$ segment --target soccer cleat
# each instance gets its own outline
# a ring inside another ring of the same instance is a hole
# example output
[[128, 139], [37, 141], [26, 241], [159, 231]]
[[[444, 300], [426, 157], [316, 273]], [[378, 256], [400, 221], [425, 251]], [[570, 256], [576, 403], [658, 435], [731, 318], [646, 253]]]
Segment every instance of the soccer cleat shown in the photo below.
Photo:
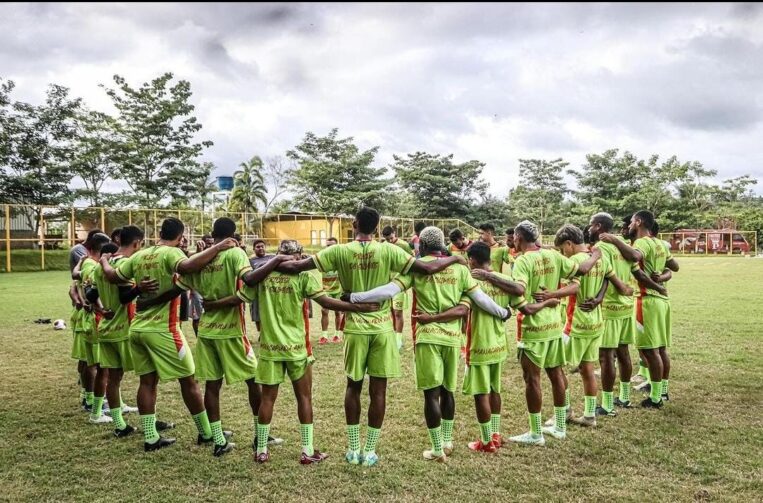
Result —
[[542, 430], [544, 434], [548, 434], [557, 439], [561, 440], [566, 439], [566, 431], [557, 430], [555, 426], [543, 426]]
[[[571, 421], [572, 417], [572, 409], [570, 408], [566, 410], [566, 422], [568, 425]], [[544, 426], [553, 426], [556, 424], [555, 419], [555, 417], [550, 418], [544, 422]]]
[[328, 343], [329, 342], [328, 338], [324, 337], [321, 337], [319, 340], [319, 344], [322, 345], [324, 345]]
[[663, 394], [662, 393], [661, 398], [663, 402], [667, 401], [670, 401], [669, 394]]
[[227, 442], [223, 445], [215, 445], [213, 453], [214, 457], [220, 457], [227, 453], [232, 451], [235, 447], [234, 443], [225, 441]]
[[314, 449], [314, 453], [312, 455], [308, 455], [302, 451], [300, 458], [300, 464], [306, 465], [311, 464], [319, 463], [324, 460], [329, 456], [324, 453], [322, 453], [316, 449]]
[[175, 427], [175, 423], [157, 420], [155, 424], [157, 431], [163, 431], [176, 428]]
[[604, 416], [615, 417], [617, 414], [614, 409], [610, 411], [608, 411], [601, 406], [597, 406], [596, 410], [595, 411], [596, 416]]
[[439, 463], [447, 463], [447, 456], [443, 453], [440, 455], [435, 455], [432, 450], [423, 450], [423, 459], [430, 461], [435, 461]]
[[84, 399], [83, 399], [81, 407], [81, 410], [84, 412], [90, 413], [92, 410], [92, 406], [87, 404], [86, 400]]
[[104, 400], [102, 407], [102, 414], [110, 416], [111, 414], [111, 410], [107, 402], [105, 401]]
[[361, 455], [361, 462], [362, 466], [368, 466], [368, 467], [376, 465], [379, 461], [378, 455], [374, 452], [366, 452]]
[[112, 418], [108, 416], [104, 415], [102, 415], [95, 419], [92, 415], [88, 417], [91, 424], [108, 424], [113, 422]]
[[265, 451], [267, 452], [259, 453], [260, 454], [255, 453], [255, 462], [261, 464], [268, 462], [269, 462], [270, 458], [269, 452]]
[[640, 384], [633, 387], [633, 389], [637, 391], [641, 391], [646, 393], [650, 393], [651, 391], [651, 385], [648, 381], [644, 381], [644, 382]]
[[453, 442], [443, 442], [443, 451], [446, 456], [450, 456], [454, 450], [454, 446]]
[[[284, 440], [281, 438], [270, 436], [268, 438], [268, 446], [278, 446], [283, 444]], [[255, 450], [256, 452], [257, 446], [257, 437], [255, 436], [253, 440], [252, 446], [253, 450]]]
[[[214, 436], [210, 436], [209, 438], [204, 438], [203, 436], [199, 434], [197, 438], [197, 445], [207, 444], [215, 442], [214, 441]], [[225, 430], [223, 433], [224, 436], [226, 441], [231, 438], [231, 437], [233, 433], [234, 432]]]
[[529, 432], [520, 435], [514, 436], [509, 438], [509, 441], [516, 443], [526, 444], [528, 445], [545, 446], [545, 440], [542, 434], [537, 436]]
[[348, 450], [345, 456], [345, 458], [346, 462], [352, 465], [359, 465], [361, 462], [361, 458], [360, 451], [356, 451]]
[[498, 433], [494, 433], [491, 438], [493, 443], [495, 444], [496, 448], [500, 448], [503, 447], [504, 443], [503, 437]]
[[594, 427], [597, 425], [595, 416], [590, 417], [586, 416], [577, 416], [579, 417], [574, 417], [570, 419], [570, 423], [586, 427]]
[[486, 444], [482, 443], [481, 439], [476, 441], [470, 442], [467, 445], [470, 450], [478, 452], [493, 453], [497, 452], [498, 448], [492, 440]]
[[623, 408], [633, 408], [633, 406], [630, 401], [622, 401], [618, 398], [620, 397], [615, 397], [613, 402], [615, 406]]
[[642, 408], [649, 408], [660, 409], [664, 406], [662, 401], [656, 402], [656, 403], [652, 401], [650, 397], [645, 398], [640, 404]]
[[136, 431], [136, 428], [132, 426], [128, 425], [123, 429], [121, 430], [115, 429], [114, 432], [114, 436], [117, 438], [123, 438], [129, 435], [135, 431]]
[[332, 343], [341, 343], [342, 341], [342, 339], [337, 335], [335, 335], [331, 340]]
[[633, 376], [632, 377], [630, 381], [630, 382], [634, 384], [641, 384], [648, 381], [642, 376], [643, 375], [637, 374]]
[[[138, 408], [125, 404], [121, 406], [122, 412], [122, 414], [134, 413], [138, 413]], [[158, 422], [157, 420], [157, 424], [158, 426]]]
[[144, 442], [144, 451], [147, 452], [158, 450], [171, 445], [176, 442], [176, 438], [165, 438], [160, 436], [156, 442], [152, 443]]

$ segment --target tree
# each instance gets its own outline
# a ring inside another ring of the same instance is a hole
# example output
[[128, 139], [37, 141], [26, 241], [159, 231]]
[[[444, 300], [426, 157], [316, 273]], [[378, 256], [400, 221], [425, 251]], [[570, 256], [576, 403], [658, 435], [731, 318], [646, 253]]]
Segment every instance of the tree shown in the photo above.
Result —
[[485, 164], [475, 160], [454, 164], [452, 154], [446, 156], [421, 152], [416, 152], [405, 157], [395, 155], [391, 168], [395, 172], [397, 183], [409, 192], [418, 200], [421, 211], [419, 216], [423, 218], [462, 218], [468, 212], [476, 197], [484, 196], [487, 189], [487, 183], [480, 177]]
[[504, 230], [510, 226], [510, 208], [506, 201], [492, 195], [486, 195], [478, 203], [471, 206], [465, 216], [464, 220], [472, 226], [477, 227], [481, 224], [486, 223], [490, 223], [494, 225], [498, 233], [503, 233]]
[[135, 194], [135, 201], [139, 206], [156, 207], [167, 197], [171, 195], [177, 184], [190, 177], [204, 176], [204, 169], [197, 160], [203, 149], [212, 145], [211, 141], [194, 142], [194, 136], [203, 127], [192, 114], [195, 108], [189, 101], [192, 94], [189, 81], [181, 80], [168, 89], [173, 73], [166, 73], [157, 78], [136, 88], [131, 87], [122, 76], [114, 75], [117, 89], [105, 89], [119, 113], [117, 124], [121, 139], [119, 146], [117, 160], [121, 166], [122, 176]]
[[344, 214], [352, 214], [362, 205], [373, 206], [382, 213], [385, 208], [385, 190], [389, 185], [389, 181], [382, 178], [385, 168], [372, 168], [378, 146], [362, 152], [353, 142], [353, 137], [338, 138], [338, 130], [334, 127], [326, 137], [320, 137], [311, 132], [307, 132], [302, 142], [293, 149], [287, 152], [287, 157], [298, 165], [289, 178], [289, 186], [294, 189], [294, 202], [302, 211], [319, 212], [325, 214], [329, 220], [329, 234], [333, 233], [333, 224], [337, 216]]
[[234, 184], [231, 192], [228, 206], [228, 210], [233, 212], [252, 213], [257, 213], [257, 202], [267, 204], [267, 193], [262, 172], [263, 163], [260, 157], [254, 156], [250, 160], [239, 165], [240, 169], [234, 173]]
[[119, 166], [116, 161], [116, 151], [118, 143], [115, 120], [109, 115], [86, 109], [82, 109], [76, 118], [76, 136], [71, 157], [70, 167], [73, 173], [83, 181], [85, 188], [75, 191], [77, 196], [88, 200], [92, 206], [100, 206], [104, 200], [101, 190], [107, 180], [119, 177]]
[[536, 159], [519, 159], [519, 185], [509, 191], [509, 203], [511, 220], [517, 222], [526, 218], [534, 221], [543, 235], [548, 227], [555, 228], [563, 224], [562, 205], [565, 195], [568, 191], [562, 175], [569, 163], [560, 158], [551, 161]]
[[0, 167], [5, 167], [10, 155], [10, 134], [12, 118], [12, 101], [10, 95], [15, 86], [14, 81], [0, 79]]
[[261, 171], [267, 194], [265, 205], [263, 213], [268, 213], [277, 202], [285, 195], [288, 190], [288, 183], [293, 171], [295, 168], [293, 162], [288, 159], [281, 156], [275, 156], [267, 159]]
[[176, 171], [173, 175], [177, 180], [171, 193], [173, 207], [199, 207], [201, 211], [205, 211], [207, 204], [212, 202], [212, 194], [217, 191], [217, 185], [215, 180], [210, 176], [215, 167], [213, 163], [209, 162], [205, 162], [193, 167], [191, 171], [187, 173], [182, 169]]
[[72, 195], [68, 185], [73, 176], [67, 164], [72, 152], [72, 142], [76, 135], [75, 118], [81, 105], [81, 99], [69, 99], [69, 89], [55, 84], [48, 87], [45, 103], [38, 105], [20, 102], [13, 102], [10, 112], [4, 112], [5, 162], [0, 177], [0, 191], [4, 202], [34, 205], [33, 209], [22, 213], [26, 218], [29, 226], [38, 234], [40, 217], [44, 205], [57, 205], [71, 201]]

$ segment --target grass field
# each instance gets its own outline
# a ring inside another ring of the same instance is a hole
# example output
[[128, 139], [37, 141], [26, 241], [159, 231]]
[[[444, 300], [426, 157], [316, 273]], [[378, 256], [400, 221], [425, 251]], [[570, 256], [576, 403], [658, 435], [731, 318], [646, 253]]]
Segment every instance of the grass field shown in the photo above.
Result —
[[[212, 458], [211, 449], [195, 447], [195, 428], [182, 403], [176, 382], [160, 385], [158, 417], [178, 422], [175, 447], [144, 455], [141, 435], [115, 441], [108, 428], [89, 425], [79, 408], [75, 362], [69, 358], [72, 334], [32, 323], [37, 317], [69, 319], [66, 272], [0, 274], [0, 443], [0, 500], [4, 501], [269, 500], [473, 500], [615, 500], [668, 501], [717, 500], [760, 501], [763, 497], [763, 339], [760, 335], [763, 313], [763, 259], [685, 259], [670, 285], [673, 313], [671, 401], [662, 411], [628, 410], [613, 418], [602, 418], [596, 431], [570, 427], [566, 442], [548, 438], [545, 449], [510, 445], [493, 455], [471, 453], [465, 444], [478, 436], [472, 401], [458, 394], [455, 433], [456, 450], [446, 465], [434, 465], [421, 459], [421, 451], [428, 447], [421, 394], [414, 389], [411, 349], [403, 354], [404, 377], [390, 383], [387, 416], [378, 449], [382, 464], [370, 469], [345, 465], [342, 353], [340, 345], [316, 346], [314, 395], [316, 446], [331, 456], [322, 466], [299, 466], [299, 438], [295, 405], [290, 386], [282, 387], [271, 431], [287, 440], [285, 445], [272, 449], [272, 463], [262, 466], [253, 464], [250, 446], [252, 429], [244, 384], [223, 389], [223, 426], [234, 431], [239, 449], [221, 459]], [[503, 436], [528, 430], [520, 369], [512, 357], [504, 368]], [[579, 411], [583, 403], [580, 376], [571, 376], [573, 407]], [[133, 405], [137, 379], [130, 375], [122, 390], [127, 401]], [[549, 385], [544, 381], [544, 417], [552, 413]], [[319, 318], [316, 310], [311, 332], [317, 336]], [[193, 344], [192, 328], [187, 323], [183, 329]], [[137, 426], [137, 416], [127, 415], [128, 422]]]

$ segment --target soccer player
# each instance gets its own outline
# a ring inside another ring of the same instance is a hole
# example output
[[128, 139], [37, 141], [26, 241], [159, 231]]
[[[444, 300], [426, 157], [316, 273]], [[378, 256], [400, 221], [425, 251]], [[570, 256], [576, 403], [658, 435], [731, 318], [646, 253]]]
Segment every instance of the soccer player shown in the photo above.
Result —
[[[455, 264], [431, 276], [419, 274], [401, 274], [390, 284], [362, 293], [351, 293], [352, 302], [373, 302], [386, 300], [399, 292], [412, 287], [416, 293], [418, 318], [423, 324], [414, 331], [416, 382], [417, 388], [423, 392], [425, 418], [432, 448], [423, 452], [424, 459], [445, 462], [453, 449], [452, 435], [455, 410], [454, 394], [457, 381], [457, 371], [461, 342], [461, 321], [469, 312], [470, 298], [489, 313], [502, 319], [507, 319], [510, 314], [508, 310], [498, 305], [482, 292], [465, 265]], [[427, 227], [420, 232], [422, 261], [427, 262], [442, 260], [445, 256], [444, 233], [438, 227]]]
[[110, 239], [111, 243], [112, 243], [118, 246], [118, 247], [121, 246], [120, 235], [121, 237], [121, 228], [116, 228], [111, 231]]
[[417, 222], [414, 226], [414, 235], [411, 240], [410, 245], [413, 251], [415, 258], [420, 258], [420, 239], [419, 237], [420, 233], [427, 225], [423, 222]]
[[[500, 433], [501, 411], [501, 378], [503, 361], [507, 358], [508, 347], [504, 322], [477, 306], [471, 309], [466, 354], [466, 369], [462, 390], [464, 394], [473, 396], [480, 430], [480, 439], [467, 445], [472, 450], [493, 453], [504, 444]], [[475, 242], [468, 251], [469, 263], [473, 277], [478, 278], [477, 282], [482, 290], [499, 305], [509, 305], [513, 299], [502, 287], [511, 277], [491, 271], [490, 248], [485, 242]], [[546, 307], [556, 307], [560, 302], [556, 299], [550, 299], [542, 303], [527, 304], [518, 308], [523, 315], [529, 316]], [[495, 285], [488, 280], [488, 275], [502, 281]]]
[[[602, 313], [604, 321], [604, 330], [600, 346], [599, 357], [601, 372], [602, 394], [602, 405], [596, 409], [597, 415], [612, 415], [615, 406], [630, 408], [631, 379], [632, 369], [629, 349], [629, 345], [634, 343], [636, 334], [633, 294], [633, 290], [630, 286], [621, 294], [613, 284], [609, 284], [602, 305]], [[591, 217], [589, 224], [589, 237], [594, 246], [601, 250], [603, 258], [609, 262], [617, 279], [627, 285], [632, 279], [630, 262], [626, 261], [616, 246], [600, 241], [599, 237], [603, 233], [610, 233], [614, 226], [614, 219], [607, 213], [597, 213]], [[617, 359], [620, 377], [618, 397], [614, 397], [614, 385], [616, 377], [615, 358]]]
[[[332, 271], [321, 274], [322, 283], [323, 289], [330, 298], [338, 299], [341, 295], [341, 286], [336, 271]], [[321, 327], [322, 333], [318, 344], [325, 344], [329, 342], [328, 334], [329, 322], [329, 310], [325, 308], [321, 308]], [[340, 343], [342, 339], [343, 312], [339, 311], [335, 311], [335, 332], [334, 336], [330, 341], [334, 343]], [[329, 247], [338, 244], [337, 238], [329, 237], [326, 241], [326, 246]]]
[[635, 240], [632, 247], [611, 234], [604, 233], [599, 236], [601, 240], [616, 246], [625, 259], [633, 263], [633, 275], [640, 284], [636, 300], [636, 345], [645, 359], [649, 368], [650, 380], [650, 396], [641, 402], [642, 407], [660, 409], [663, 405], [663, 398], [668, 399], [668, 386], [670, 370], [670, 360], [667, 349], [671, 343], [671, 310], [667, 291], [662, 284], [656, 282], [652, 279], [651, 274], [660, 275], [665, 269], [678, 270], [678, 265], [659, 239], [652, 236], [651, 232], [654, 225], [654, 215], [645, 209], [632, 215], [629, 229], [631, 236]]
[[[349, 464], [377, 465], [379, 458], [375, 451], [385, 414], [387, 379], [400, 376], [400, 357], [392, 324], [389, 303], [384, 301], [379, 311], [370, 313], [347, 313], [345, 317], [345, 372], [348, 380], [345, 397], [345, 410], [349, 448], [345, 458]], [[336, 270], [345, 295], [349, 292], [363, 292], [388, 283], [392, 273], [406, 273], [410, 271], [433, 274], [463, 259], [456, 257], [450, 257], [435, 261], [425, 262], [415, 259], [396, 246], [388, 246], [373, 239], [380, 219], [378, 212], [372, 208], [364, 207], [357, 212], [353, 224], [356, 237], [353, 242], [325, 248], [312, 258], [280, 264], [277, 270], [281, 272], [296, 273], [316, 268], [322, 272]], [[369, 388], [370, 402], [366, 443], [362, 453], [360, 449], [360, 398], [365, 374], [369, 374]]]
[[[157, 433], [155, 411], [158, 381], [178, 380], [184, 402], [193, 418], [199, 434], [196, 443], [212, 443], [214, 439], [202, 394], [194, 377], [195, 367], [191, 350], [178, 324], [179, 297], [174, 297], [170, 300], [137, 312], [130, 327], [130, 345], [134, 369], [140, 380], [137, 398], [144, 439], [144, 451], [154, 451], [176, 443], [174, 438], [164, 438]], [[215, 258], [219, 252], [239, 245], [234, 239], [226, 239], [188, 258], [179, 248], [185, 226], [178, 218], [169, 217], [162, 222], [159, 242], [155, 245], [141, 250], [119, 264], [116, 269], [112, 268], [106, 255], [102, 256], [101, 261], [105, 277], [111, 282], [116, 283], [147, 279], [155, 279], [159, 286], [158, 290], [147, 298], [162, 296], [173, 289], [176, 274], [187, 274], [198, 272]]]
[[[518, 316], [518, 357], [522, 366], [531, 431], [521, 435], [510, 437], [510, 441], [532, 445], [545, 445], [541, 419], [542, 393], [540, 385], [540, 370], [544, 369], [551, 382], [556, 422], [555, 438], [565, 438], [566, 432], [565, 379], [562, 367], [566, 362], [562, 337], [562, 317], [559, 307], [547, 308], [532, 314]], [[600, 250], [594, 250], [591, 257], [579, 266], [556, 251], [538, 246], [539, 231], [533, 223], [525, 220], [515, 227], [515, 246], [520, 253], [512, 272], [513, 281], [504, 280], [494, 274], [483, 275], [481, 271], [473, 271], [474, 276], [497, 286], [516, 298], [511, 305], [521, 312], [523, 307], [535, 302], [533, 294], [543, 290], [555, 290], [563, 278], [577, 283], [577, 275], [587, 274], [601, 256]]]
[[452, 255], [457, 255], [466, 256], [469, 248], [472, 244], [472, 241], [465, 237], [463, 233], [460, 229], [453, 229], [449, 234], [449, 239], [451, 243], [448, 249]]
[[507, 247], [501, 245], [501, 243], [495, 240], [495, 226], [490, 223], [486, 223], [479, 226], [480, 232], [480, 240], [488, 245], [491, 250], [491, 269], [501, 274], [504, 263], [509, 264], [513, 261]]
[[[410, 298], [406, 292], [401, 292], [392, 299], [392, 307], [394, 331], [396, 332], [398, 350], [403, 349], [404, 310], [410, 309]], [[390, 226], [386, 226], [382, 231], [382, 236], [387, 243], [398, 246], [404, 250], [408, 254], [413, 255], [414, 253], [412, 249], [408, 243], [398, 238], [394, 229]]]
[[[275, 255], [271, 254], [267, 254], [265, 241], [261, 239], [255, 239], [253, 243], [254, 255], [249, 260], [252, 269], [255, 270], [269, 261]], [[250, 309], [252, 322], [255, 322], [258, 332], [261, 332], [259, 313], [257, 300], [255, 299], [251, 304]]]

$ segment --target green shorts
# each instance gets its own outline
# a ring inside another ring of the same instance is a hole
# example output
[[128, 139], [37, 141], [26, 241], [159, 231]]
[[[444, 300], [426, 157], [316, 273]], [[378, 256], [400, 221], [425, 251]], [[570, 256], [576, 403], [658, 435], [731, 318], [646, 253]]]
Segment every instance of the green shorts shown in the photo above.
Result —
[[417, 390], [426, 390], [442, 386], [453, 393], [457, 386], [457, 376], [460, 353], [460, 347], [446, 346], [437, 344], [417, 343], [414, 349], [415, 356], [414, 361]]
[[612, 319], [604, 319], [604, 331], [601, 340], [600, 348], [605, 349], [616, 349], [620, 345], [629, 345], [634, 343], [636, 330], [635, 325], [635, 316], [624, 317], [626, 318]]
[[195, 375], [199, 381], [216, 381], [225, 378], [226, 384], [232, 384], [255, 378], [258, 364], [251, 344], [244, 334], [243, 336], [222, 339], [214, 338], [198, 337], [194, 352], [194, 358], [196, 370]]
[[392, 310], [405, 311], [411, 307], [411, 301], [407, 291], [403, 291], [395, 295], [392, 300]]
[[74, 359], [81, 361], [86, 361], [87, 357], [85, 347], [85, 341], [82, 332], [78, 331], [74, 331], [73, 336], [73, 342], [71, 356]]
[[638, 349], [653, 349], [663, 347], [670, 347], [672, 338], [671, 325], [671, 308], [669, 300], [647, 295], [648, 296], [636, 298], [636, 345]]
[[566, 364], [565, 345], [561, 337], [553, 340], [540, 342], [526, 341], [521, 341], [518, 343], [517, 356], [519, 360], [524, 353], [532, 363], [542, 369], [559, 367]]
[[583, 362], [599, 362], [599, 349], [601, 340], [601, 336], [591, 337], [575, 337], [574, 334], [566, 345], [565, 343], [567, 365], [576, 367]]
[[503, 365], [502, 361], [490, 364], [466, 365], [462, 390], [463, 394], [474, 396], [474, 395], [487, 394], [491, 392], [501, 393], [501, 378]]
[[85, 354], [85, 360], [88, 366], [93, 366], [100, 363], [100, 352], [99, 343], [95, 343], [89, 342], [86, 340], [83, 342]]
[[366, 374], [373, 377], [384, 378], [401, 377], [400, 356], [397, 346], [397, 337], [393, 330], [381, 333], [368, 335], [368, 334], [344, 333], [344, 366], [347, 377], [354, 381], [362, 381]]
[[130, 349], [135, 373], [139, 376], [155, 372], [161, 381], [167, 381], [192, 376], [195, 371], [195, 367], [191, 350], [182, 332], [178, 330], [174, 335], [169, 332], [130, 332]]
[[102, 368], [110, 368], [121, 369], [124, 371], [129, 371], [133, 369], [132, 359], [129, 339], [125, 339], [120, 341], [103, 341], [99, 343], [100, 359], [99, 363]]
[[297, 381], [303, 377], [309, 367], [312, 363], [311, 359], [305, 358], [305, 359], [293, 361], [283, 361], [261, 360], [258, 366], [256, 379], [257, 383], [267, 385], [278, 385], [284, 382], [287, 375], [292, 382]]

